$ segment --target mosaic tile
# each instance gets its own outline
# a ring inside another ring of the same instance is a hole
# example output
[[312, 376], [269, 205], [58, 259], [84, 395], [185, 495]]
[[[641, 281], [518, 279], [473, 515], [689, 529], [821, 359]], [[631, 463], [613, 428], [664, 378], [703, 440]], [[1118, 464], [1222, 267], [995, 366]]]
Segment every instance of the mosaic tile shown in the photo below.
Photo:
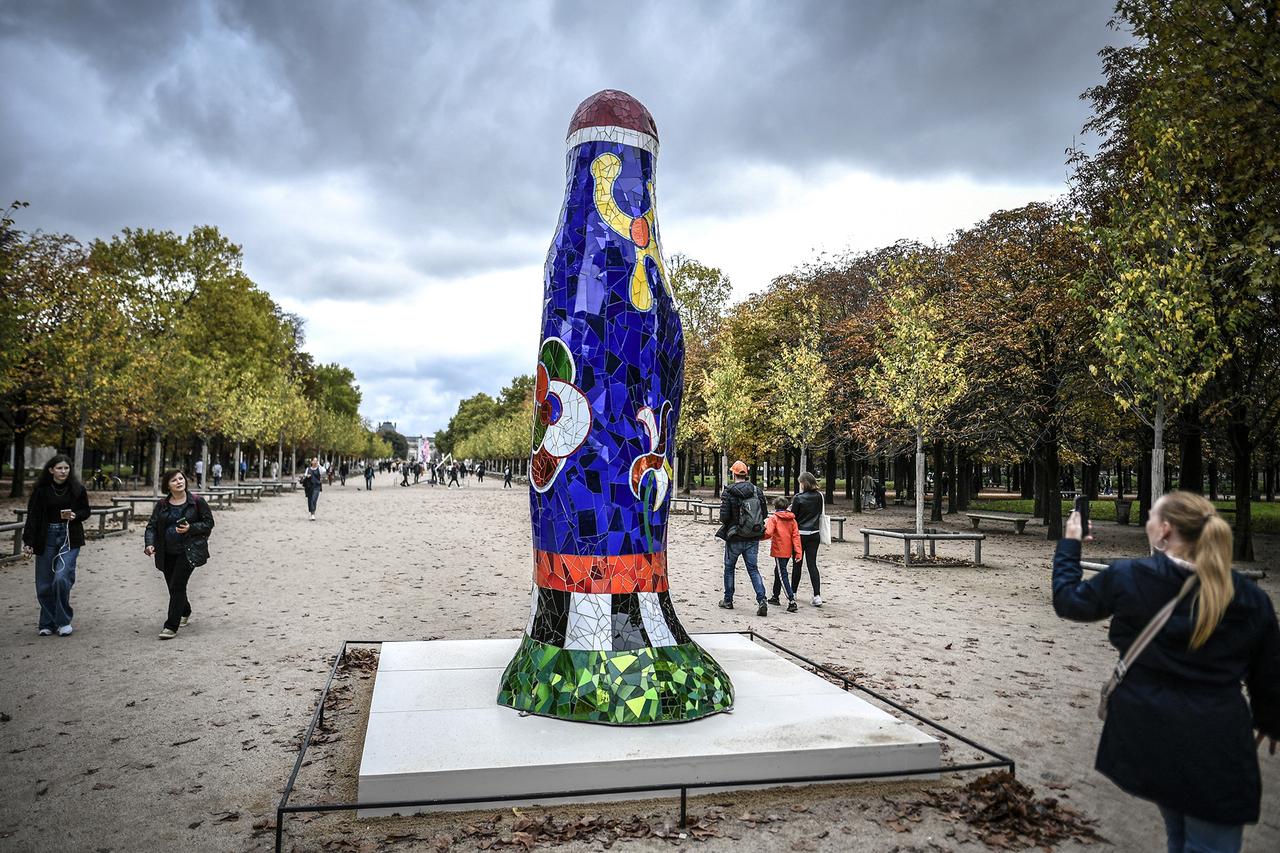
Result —
[[645, 107], [627, 94], [607, 89], [582, 102], [569, 124], [565, 202], [545, 265], [542, 332], [536, 368], [530, 475], [534, 576], [530, 617], [521, 647], [504, 672], [498, 702], [524, 711], [567, 719], [625, 725], [685, 721], [733, 707], [733, 688], [721, 666], [690, 639], [677, 617], [668, 588], [666, 545], [676, 432], [683, 386], [684, 338], [663, 258], [656, 212], [655, 176], [658, 141], [656, 126]]

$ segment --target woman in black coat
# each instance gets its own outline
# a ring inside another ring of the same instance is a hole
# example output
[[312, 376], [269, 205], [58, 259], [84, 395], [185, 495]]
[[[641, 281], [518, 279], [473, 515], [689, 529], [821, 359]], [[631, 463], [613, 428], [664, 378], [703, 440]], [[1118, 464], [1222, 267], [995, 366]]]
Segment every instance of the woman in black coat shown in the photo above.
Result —
[[35, 580], [37, 598], [40, 608], [38, 631], [39, 636], [69, 635], [73, 632], [70, 593], [76, 579], [76, 564], [79, 550], [86, 542], [82, 523], [91, 515], [86, 490], [72, 472], [71, 460], [65, 455], [57, 454], [46, 463], [30, 495], [22, 536], [24, 555], [36, 557]]
[[[816, 477], [806, 470], [799, 475], [798, 480], [801, 490], [792, 499], [790, 510], [794, 515], [800, 533], [804, 559], [813, 590], [812, 605], [817, 607], [822, 605], [821, 586], [817, 557], [820, 541], [820, 523], [824, 510], [824, 499], [818, 488]], [[793, 566], [791, 578], [791, 589], [798, 593], [801, 573], [801, 563], [798, 559]]]
[[[1240, 850], [1244, 824], [1259, 821], [1261, 785], [1256, 746], [1270, 737], [1272, 754], [1280, 734], [1280, 629], [1271, 599], [1250, 580], [1230, 571], [1231, 530], [1206, 499], [1188, 492], [1173, 492], [1162, 497], [1151, 509], [1146, 530], [1153, 552], [1151, 557], [1118, 561], [1084, 582], [1080, 565], [1081, 524], [1077, 513], [1070, 516], [1054, 557], [1053, 602], [1057, 615], [1082, 622], [1111, 618], [1109, 641], [1123, 655], [1155, 614], [1176, 596], [1191, 573], [1198, 580], [1148, 647], [1139, 655], [1110, 698], [1095, 767], [1127, 792], [1157, 804], [1165, 821], [1170, 850]], [[1242, 682], [1248, 689], [1248, 701], [1241, 692]]]
[[187, 625], [191, 612], [187, 592], [189, 579], [195, 568], [205, 564], [209, 560], [208, 538], [214, 526], [214, 520], [207, 502], [198, 495], [188, 492], [184, 474], [178, 470], [165, 471], [162, 480], [167, 496], [158, 501], [147, 524], [144, 535], [144, 554], [154, 557], [156, 566], [164, 575], [169, 593], [169, 601], [166, 619], [158, 638], [162, 640], [173, 639], [180, 627]]

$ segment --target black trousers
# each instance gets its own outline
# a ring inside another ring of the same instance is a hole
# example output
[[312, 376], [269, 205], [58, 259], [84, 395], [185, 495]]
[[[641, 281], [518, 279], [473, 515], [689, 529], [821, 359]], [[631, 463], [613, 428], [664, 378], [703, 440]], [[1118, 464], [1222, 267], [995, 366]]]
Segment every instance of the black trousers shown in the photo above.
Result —
[[[820, 596], [820, 577], [817, 565], [817, 554], [820, 543], [820, 535], [816, 533], [801, 536], [804, 561], [806, 565], [814, 596]], [[798, 585], [801, 577], [801, 566], [799, 560], [793, 566], [791, 577], [792, 590], [798, 595], [799, 591]]]
[[187, 594], [188, 581], [194, 570], [183, 553], [173, 554], [165, 552], [163, 558], [163, 572], [169, 592], [169, 603], [164, 627], [175, 631], [179, 629], [181, 617], [190, 617], [191, 609]]

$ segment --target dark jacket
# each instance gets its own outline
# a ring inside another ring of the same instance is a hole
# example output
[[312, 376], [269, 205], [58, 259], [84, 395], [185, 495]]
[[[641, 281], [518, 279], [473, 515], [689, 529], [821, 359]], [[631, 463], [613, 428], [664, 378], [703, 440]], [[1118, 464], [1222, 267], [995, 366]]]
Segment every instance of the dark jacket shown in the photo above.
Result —
[[755, 494], [760, 498], [764, 517], [768, 516], [768, 510], [762, 490], [750, 481], [735, 482], [734, 484], [723, 490], [719, 516], [721, 525], [715, 536], [726, 541], [741, 541], [747, 539], [759, 540], [760, 536], [752, 537], [741, 537], [737, 535], [736, 528], [742, 502]]
[[[31, 548], [38, 556], [43, 550], [46, 543], [47, 525], [61, 522], [60, 513], [49, 511], [49, 502], [53, 497], [51, 485], [43, 485], [34, 488], [29, 498], [27, 514], [25, 518], [22, 538], [23, 544]], [[85, 546], [85, 537], [83, 523], [90, 515], [90, 508], [87, 498], [87, 491], [81, 483], [72, 484], [71, 507], [74, 511], [75, 515], [69, 526], [70, 547], [75, 548]]]
[[[206, 501], [196, 493], [188, 492], [183, 517], [189, 522], [189, 529], [184, 538], [184, 549], [188, 562], [194, 567], [202, 565], [209, 560], [208, 539], [214, 525], [214, 518]], [[144, 545], [157, 547], [154, 557], [156, 569], [163, 569], [164, 561], [163, 523], [162, 516], [166, 511], [167, 497], [162, 497], [154, 506], [144, 532]]]
[[797, 525], [802, 535], [818, 533], [820, 519], [824, 506], [824, 500], [820, 491], [815, 489], [797, 493], [792, 499], [790, 510], [795, 515]]
[[[1181, 602], [1159, 634], [1135, 662], [1111, 698], [1097, 754], [1096, 768], [1127, 792], [1205, 821], [1236, 825], [1258, 821], [1262, 785], [1252, 729], [1256, 727], [1271, 737], [1280, 736], [1280, 628], [1270, 598], [1250, 580], [1233, 572], [1235, 594], [1215, 632], [1199, 650], [1188, 649], [1193, 627], [1192, 594]], [[1082, 582], [1079, 540], [1061, 539], [1054, 556], [1053, 601], [1057, 615], [1078, 621], [1095, 621], [1112, 617], [1109, 633], [1111, 643], [1122, 655], [1158, 610], [1177, 594], [1187, 574], [1161, 552], [1146, 558], [1120, 561]], [[1241, 682], [1248, 686], [1249, 701], [1241, 693]]]
[[317, 469], [305, 468], [301, 479], [304, 486], [304, 492], [309, 493], [312, 491], [323, 491], [323, 478], [321, 474], [321, 469], [317, 467]]

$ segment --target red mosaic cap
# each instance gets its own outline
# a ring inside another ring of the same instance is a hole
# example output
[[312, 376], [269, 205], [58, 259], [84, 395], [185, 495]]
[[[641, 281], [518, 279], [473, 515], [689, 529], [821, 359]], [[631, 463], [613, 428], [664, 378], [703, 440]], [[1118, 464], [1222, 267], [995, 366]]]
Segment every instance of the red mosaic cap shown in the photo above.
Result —
[[616, 126], [644, 133], [658, 139], [656, 125], [650, 113], [640, 102], [630, 95], [619, 90], [605, 89], [590, 96], [578, 106], [571, 120], [567, 133], [567, 137], [584, 128], [607, 126]]

